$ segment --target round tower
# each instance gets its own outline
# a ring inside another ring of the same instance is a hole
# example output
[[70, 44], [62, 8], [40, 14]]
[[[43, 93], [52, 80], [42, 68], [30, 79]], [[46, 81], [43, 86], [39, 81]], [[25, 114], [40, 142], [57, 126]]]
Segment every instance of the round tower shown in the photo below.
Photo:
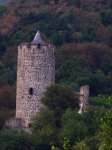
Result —
[[40, 101], [40, 100], [43, 95], [43, 93], [46, 89], [46, 87], [50, 85], [55, 83], [55, 55], [54, 53], [56, 49], [53, 45], [48, 44], [48, 45], [44, 42], [43, 41], [40, 36], [39, 31], [38, 31], [34, 39], [30, 45], [27, 43], [22, 43], [22, 44], [18, 46], [18, 57], [17, 76], [17, 87], [16, 106], [16, 118], [21, 118], [22, 120], [22, 126], [24, 127], [28, 127], [31, 121], [30, 122], [30, 118], [36, 114], [40, 109], [43, 105]]

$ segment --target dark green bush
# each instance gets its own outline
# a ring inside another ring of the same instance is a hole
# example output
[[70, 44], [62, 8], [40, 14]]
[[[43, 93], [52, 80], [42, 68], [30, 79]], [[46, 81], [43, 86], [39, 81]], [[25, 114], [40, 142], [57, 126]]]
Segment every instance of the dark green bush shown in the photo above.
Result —
[[89, 97], [90, 104], [101, 107], [102, 106], [104, 106], [107, 110], [107, 108], [111, 108], [112, 106], [112, 104], [108, 103], [111, 101], [109, 99], [105, 99], [100, 97]]
[[[87, 62], [80, 57], [80, 58], [73, 57], [73, 58], [68, 61], [66, 61], [56, 73], [58, 81], [59, 82], [63, 83], [67, 83], [70, 84], [71, 82], [75, 82], [76, 79], [80, 77], [83, 78], [85, 75], [85, 70], [86, 68], [86, 72], [89, 74], [91, 71], [91, 70]], [[79, 86], [80, 86], [80, 85], [78, 82]]]
[[70, 108], [75, 109], [75, 108], [79, 109], [80, 107], [79, 105], [80, 101], [78, 95], [72, 91], [69, 87], [65, 86], [62, 86], [58, 84], [52, 84], [54, 85], [50, 85], [49, 88], [48, 86], [45, 92], [44, 93], [44, 97], [41, 98], [41, 101], [46, 107], [54, 112], [54, 115], [56, 123], [59, 124], [59, 120], [66, 111], [67, 108]]
[[27, 147], [27, 148], [32, 146], [30, 136], [29, 138], [29, 133], [22, 130], [18, 131], [8, 130], [3, 130], [5, 131], [1, 131], [0, 134], [2, 138], [1, 139], [1, 143], [0, 147], [1, 146], [0, 148], [5, 150], [9, 149], [7, 150], [22, 150]]
[[31, 137], [33, 141], [33, 147], [34, 149], [45, 150], [50, 150], [50, 143], [56, 141], [57, 137], [57, 130], [58, 130], [55, 124], [54, 112], [46, 108], [45, 109], [41, 109], [41, 110], [37, 115], [32, 118], [33, 123], [31, 125], [31, 130], [32, 132]]
[[[3, 5], [0, 5], [0, 19], [7, 10], [7, 7]], [[2, 2], [1, 1], [1, 3], [2, 3]]]
[[81, 114], [78, 113], [78, 110], [75, 109], [73, 110], [69, 108], [66, 111], [66, 112], [61, 119], [61, 123], [62, 127], [61, 132], [59, 134], [58, 139], [62, 141], [65, 135], [66, 135], [67, 139], [71, 140], [70, 141], [70, 144], [73, 145], [80, 140], [83, 140], [88, 134], [88, 130], [89, 129], [85, 128], [85, 124], [82, 118]]
[[99, 131], [99, 126], [101, 123], [101, 121], [96, 118], [98, 117], [102, 117], [103, 119], [104, 115], [104, 114], [106, 110], [103, 106], [99, 108], [98, 106], [92, 107], [94, 106], [89, 106], [85, 108], [85, 112], [84, 110], [82, 114], [83, 116], [83, 121], [84, 121], [86, 125], [86, 129], [87, 128], [89, 132], [89, 136], [92, 136], [90, 135], [94, 136], [95, 133], [98, 129]]
[[103, 25], [107, 27], [108, 25], [112, 25], [112, 10], [111, 9], [107, 9], [107, 10], [104, 9], [100, 11], [101, 20]]

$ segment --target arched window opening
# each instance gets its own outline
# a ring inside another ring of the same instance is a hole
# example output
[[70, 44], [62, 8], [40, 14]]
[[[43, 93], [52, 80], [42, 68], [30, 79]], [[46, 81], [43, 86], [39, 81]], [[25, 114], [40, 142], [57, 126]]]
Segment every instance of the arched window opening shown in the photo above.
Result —
[[33, 95], [33, 88], [30, 88], [29, 90], [29, 94], [32, 95]]
[[38, 49], [40, 49], [40, 44], [38, 44]]
[[29, 129], [31, 127], [31, 123], [29, 123]]

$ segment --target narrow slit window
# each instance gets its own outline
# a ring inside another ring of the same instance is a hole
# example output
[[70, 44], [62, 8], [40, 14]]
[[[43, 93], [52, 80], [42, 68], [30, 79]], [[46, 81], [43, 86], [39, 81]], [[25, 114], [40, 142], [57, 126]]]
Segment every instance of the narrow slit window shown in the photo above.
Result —
[[30, 88], [29, 90], [29, 94], [32, 95], [33, 95], [33, 88]]
[[38, 44], [38, 50], [40, 48], [40, 44]]

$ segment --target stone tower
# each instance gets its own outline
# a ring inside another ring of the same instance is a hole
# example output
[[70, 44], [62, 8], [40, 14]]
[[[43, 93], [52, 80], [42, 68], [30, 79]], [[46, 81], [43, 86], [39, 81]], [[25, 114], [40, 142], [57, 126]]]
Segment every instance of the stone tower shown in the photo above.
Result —
[[52, 45], [48, 44], [48, 45], [44, 42], [43, 41], [40, 36], [39, 31], [38, 31], [32, 43], [22, 43], [22, 44], [18, 46], [18, 57], [17, 76], [17, 85], [16, 104], [16, 118], [21, 118], [23, 127], [29, 127], [30, 122], [30, 118], [38, 112], [43, 105], [41, 104], [40, 100], [43, 95], [43, 93], [46, 89], [46, 87], [50, 85], [55, 83], [55, 52], [56, 48]]

